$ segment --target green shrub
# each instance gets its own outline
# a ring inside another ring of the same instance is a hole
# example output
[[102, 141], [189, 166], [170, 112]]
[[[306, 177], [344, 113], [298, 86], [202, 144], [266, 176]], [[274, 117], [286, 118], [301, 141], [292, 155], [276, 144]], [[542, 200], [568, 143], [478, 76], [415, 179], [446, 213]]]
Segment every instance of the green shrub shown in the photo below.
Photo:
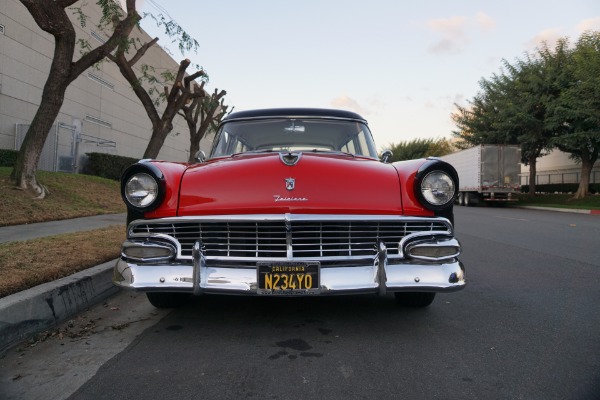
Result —
[[0, 149], [0, 167], [13, 167], [16, 161], [17, 155], [18, 155], [18, 151], [16, 150]]
[[120, 180], [122, 174], [127, 167], [139, 161], [138, 159], [134, 158], [102, 153], [87, 153], [88, 159], [83, 169], [83, 174], [93, 175], [109, 179]]

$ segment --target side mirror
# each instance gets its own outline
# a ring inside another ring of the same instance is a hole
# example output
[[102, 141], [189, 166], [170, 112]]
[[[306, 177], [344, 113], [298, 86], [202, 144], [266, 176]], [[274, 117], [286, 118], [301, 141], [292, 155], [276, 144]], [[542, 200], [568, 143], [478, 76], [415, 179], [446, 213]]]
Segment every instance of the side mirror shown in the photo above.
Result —
[[204, 151], [200, 150], [195, 155], [195, 160], [200, 163], [202, 163], [206, 161], [206, 155]]
[[382, 152], [380, 160], [384, 163], [388, 163], [388, 161], [392, 158], [393, 154], [391, 150], [387, 149]]

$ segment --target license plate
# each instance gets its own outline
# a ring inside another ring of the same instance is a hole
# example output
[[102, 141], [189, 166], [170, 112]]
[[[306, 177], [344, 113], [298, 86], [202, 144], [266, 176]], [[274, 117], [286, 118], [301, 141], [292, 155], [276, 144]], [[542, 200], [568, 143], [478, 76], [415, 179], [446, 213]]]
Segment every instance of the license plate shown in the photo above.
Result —
[[320, 285], [319, 278], [320, 262], [267, 262], [265, 263], [258, 263], [257, 267], [258, 281], [258, 289], [257, 293], [261, 295], [282, 295], [286, 296], [305, 295], [315, 294], [319, 292]]

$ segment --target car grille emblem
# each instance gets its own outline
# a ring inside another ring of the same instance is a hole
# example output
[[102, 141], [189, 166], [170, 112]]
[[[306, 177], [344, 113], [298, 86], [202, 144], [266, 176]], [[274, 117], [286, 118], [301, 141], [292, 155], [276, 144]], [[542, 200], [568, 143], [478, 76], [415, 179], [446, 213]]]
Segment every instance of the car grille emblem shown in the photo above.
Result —
[[285, 181], [286, 185], [286, 189], [289, 191], [290, 191], [294, 190], [295, 186], [295, 179], [293, 178], [286, 178]]

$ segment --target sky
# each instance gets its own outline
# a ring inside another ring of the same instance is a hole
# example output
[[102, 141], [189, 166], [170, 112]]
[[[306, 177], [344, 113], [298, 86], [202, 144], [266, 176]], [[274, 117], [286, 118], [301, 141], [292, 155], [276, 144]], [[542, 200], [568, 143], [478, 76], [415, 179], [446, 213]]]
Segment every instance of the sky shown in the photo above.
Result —
[[[551, 46], [559, 37], [567, 37], [574, 43], [584, 30], [600, 30], [600, 0], [520, 0], [490, 1], [314, 0], [292, 1], [260, 0], [248, 1], [138, 0], [138, 10], [155, 15], [162, 14], [176, 22], [200, 43], [197, 51], [182, 55], [176, 43], [162, 37], [158, 44], [170, 52], [176, 61], [187, 58], [207, 71], [209, 79], [206, 89], [211, 93], [215, 88], [227, 90], [225, 101], [237, 111], [259, 108], [286, 107], [338, 108], [354, 111], [366, 118], [379, 150], [393, 143], [422, 138], [450, 138], [455, 126], [451, 118], [456, 103], [464, 107], [479, 92], [479, 81], [501, 71], [503, 59], [511, 63], [536, 49], [544, 40]], [[160, 36], [154, 22], [145, 17], [141, 25], [151, 36]]]

